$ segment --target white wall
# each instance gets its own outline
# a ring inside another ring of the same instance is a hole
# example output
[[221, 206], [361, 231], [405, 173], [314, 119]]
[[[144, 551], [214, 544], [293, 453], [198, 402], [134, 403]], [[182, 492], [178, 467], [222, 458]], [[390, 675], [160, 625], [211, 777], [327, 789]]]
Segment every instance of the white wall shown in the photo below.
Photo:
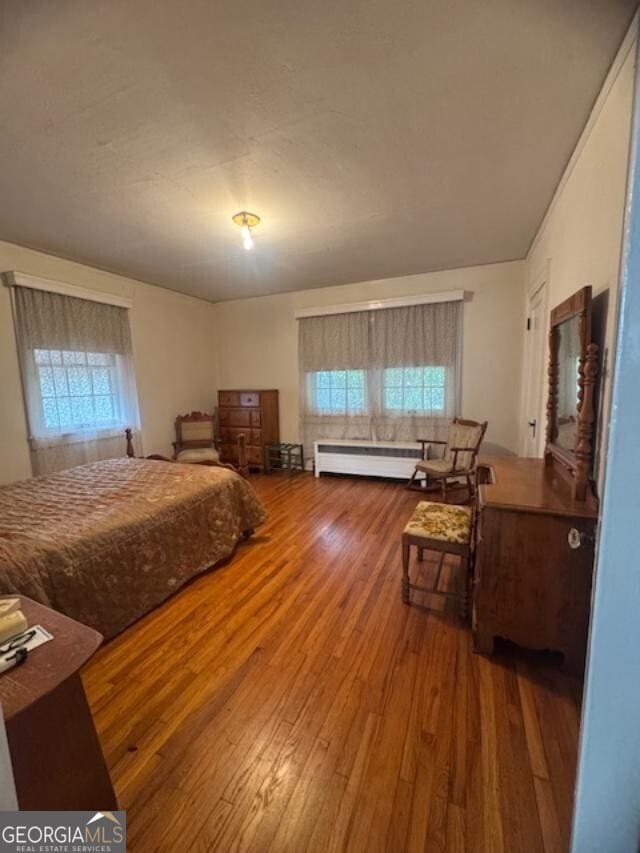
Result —
[[[634, 83], [636, 22], [622, 46], [592, 113], [591, 117], [557, 190], [553, 201], [530, 250], [526, 263], [526, 283], [532, 286], [548, 264], [548, 304], [549, 310], [588, 283], [593, 287], [595, 326], [604, 320], [602, 338], [604, 371], [600, 381], [602, 422], [598, 425], [600, 452], [600, 480], [606, 445], [606, 425], [609, 408], [612, 365], [614, 361], [619, 277]], [[525, 420], [523, 416], [520, 425], [520, 447], [524, 440]], [[538, 422], [545, 423], [545, 393]], [[544, 384], [546, 390], [546, 365]]]
[[[0, 271], [17, 270], [107, 292], [120, 294], [132, 299], [131, 324], [145, 453], [169, 453], [174, 435], [173, 422], [176, 415], [195, 409], [210, 410], [216, 399], [215, 305], [197, 299], [0, 241]], [[10, 302], [9, 289], [0, 284], [0, 484], [31, 476], [27, 436]]]
[[219, 383], [221, 388], [277, 388], [280, 392], [281, 438], [286, 441], [296, 441], [298, 437], [298, 377], [297, 324], [294, 313], [297, 308], [346, 303], [372, 299], [458, 289], [464, 289], [467, 295], [464, 307], [462, 390], [462, 414], [470, 418], [489, 421], [486, 447], [492, 444], [502, 449], [516, 451], [522, 338], [520, 323], [522, 314], [523, 262], [505, 263], [352, 284], [228, 302], [218, 304], [218, 345]]
[[[296, 308], [463, 288], [468, 294], [464, 309], [462, 415], [489, 421], [486, 445], [517, 451], [522, 444], [525, 427], [520, 402], [523, 331], [523, 294], [545, 266], [549, 268], [549, 309], [582, 286], [591, 283], [596, 299], [596, 315], [603, 314], [604, 296], [609, 296], [604, 333], [606, 368], [601, 384], [604, 412], [608, 411], [610, 376], [615, 338], [618, 281], [633, 89], [635, 29], [624, 43], [569, 166], [526, 260], [240, 300], [214, 305], [149, 285], [23, 248], [0, 242], [0, 271], [13, 269], [126, 295], [134, 300], [131, 317], [145, 452], [168, 452], [173, 433], [172, 422], [177, 412], [213, 406], [217, 387], [278, 388], [280, 392], [281, 434], [284, 440], [298, 439], [298, 388], [297, 327], [294, 314]], [[27, 476], [30, 472], [24, 417], [8, 290], [0, 286], [0, 483]], [[544, 402], [538, 422], [545, 423]]]

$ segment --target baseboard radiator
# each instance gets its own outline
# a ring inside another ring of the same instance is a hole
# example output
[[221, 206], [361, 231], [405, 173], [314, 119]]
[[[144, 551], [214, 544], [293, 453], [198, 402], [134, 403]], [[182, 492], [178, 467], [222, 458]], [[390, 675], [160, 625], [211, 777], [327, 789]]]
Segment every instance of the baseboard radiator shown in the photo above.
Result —
[[385, 442], [361, 440], [321, 440], [314, 443], [315, 476], [319, 477], [322, 473], [332, 473], [395, 478], [408, 480], [413, 472], [417, 460], [421, 459], [421, 446], [416, 442]]

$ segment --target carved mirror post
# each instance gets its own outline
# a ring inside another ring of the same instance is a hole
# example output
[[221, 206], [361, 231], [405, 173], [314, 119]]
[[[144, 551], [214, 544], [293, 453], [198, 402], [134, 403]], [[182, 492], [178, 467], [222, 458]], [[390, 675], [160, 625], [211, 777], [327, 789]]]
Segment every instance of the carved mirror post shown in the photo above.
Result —
[[593, 461], [592, 440], [593, 436], [595, 384], [598, 376], [598, 346], [591, 341], [591, 288], [586, 286], [552, 310], [550, 322], [546, 442], [545, 457], [547, 464], [558, 464], [571, 476], [574, 498], [584, 501], [589, 493]]

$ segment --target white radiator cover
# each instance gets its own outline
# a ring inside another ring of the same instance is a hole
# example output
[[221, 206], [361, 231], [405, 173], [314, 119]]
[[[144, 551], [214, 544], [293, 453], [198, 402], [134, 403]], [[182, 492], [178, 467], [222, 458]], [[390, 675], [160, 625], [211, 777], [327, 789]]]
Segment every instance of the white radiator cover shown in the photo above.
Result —
[[386, 477], [408, 480], [413, 473], [416, 463], [421, 457], [421, 445], [416, 442], [392, 442], [361, 440], [327, 440], [314, 441], [315, 476], [319, 477], [321, 473], [334, 473]]

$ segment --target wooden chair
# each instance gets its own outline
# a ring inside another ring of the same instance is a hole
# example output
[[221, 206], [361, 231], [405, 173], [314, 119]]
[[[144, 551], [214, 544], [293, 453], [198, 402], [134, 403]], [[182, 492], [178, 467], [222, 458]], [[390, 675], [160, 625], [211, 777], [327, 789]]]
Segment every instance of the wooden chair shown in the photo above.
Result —
[[216, 446], [215, 427], [215, 416], [197, 411], [184, 416], [180, 415], [175, 419], [175, 426], [176, 440], [173, 444], [175, 461], [186, 463], [219, 462], [220, 456]]
[[[215, 459], [211, 458], [198, 460], [191, 460], [192, 464], [197, 464], [205, 466], [220, 467], [237, 472], [247, 479], [249, 472], [246, 443], [246, 436], [240, 433], [237, 438], [238, 446], [238, 462], [237, 466], [221, 462], [219, 458]], [[136, 458], [136, 454], [133, 441], [133, 431], [130, 427], [125, 429], [126, 447], [126, 455], [130, 458]], [[173, 463], [180, 461], [175, 457], [170, 458], [160, 454], [152, 454], [142, 458]]]
[[[402, 534], [402, 563], [403, 569], [401, 590], [403, 603], [410, 604], [411, 589], [423, 591], [433, 595], [452, 599], [458, 602], [460, 618], [464, 621], [467, 617], [472, 567], [473, 529], [473, 511], [472, 507], [421, 501], [417, 505]], [[419, 586], [411, 582], [409, 573], [411, 545], [417, 547], [417, 560], [422, 562], [425, 550], [440, 552], [441, 557], [433, 584], [429, 587]], [[444, 558], [447, 553], [460, 556], [461, 577], [458, 591], [441, 591], [439, 587]]]
[[[414, 472], [406, 488], [417, 490], [426, 490], [439, 482], [443, 501], [447, 502], [447, 487], [450, 481], [463, 477], [466, 481], [470, 501], [475, 493], [475, 472], [478, 453], [487, 428], [487, 422], [478, 422], [455, 417], [450, 427], [447, 440], [417, 439], [422, 446], [422, 459], [416, 464]], [[428, 444], [444, 445], [444, 456], [439, 459], [428, 459]], [[417, 479], [423, 475], [421, 480]]]

